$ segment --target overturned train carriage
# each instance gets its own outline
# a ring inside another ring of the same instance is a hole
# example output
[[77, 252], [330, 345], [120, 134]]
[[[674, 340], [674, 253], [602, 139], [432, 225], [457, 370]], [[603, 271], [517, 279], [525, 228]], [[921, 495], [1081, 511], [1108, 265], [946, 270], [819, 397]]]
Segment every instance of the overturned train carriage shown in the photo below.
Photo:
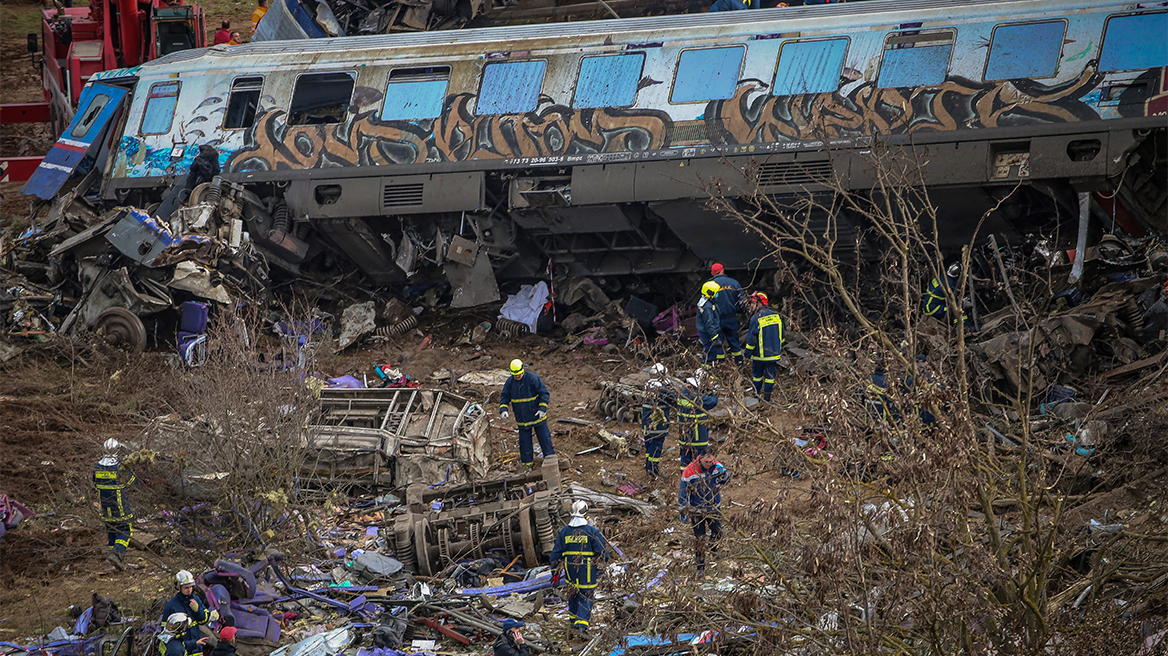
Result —
[[[223, 183], [247, 192], [242, 221], [262, 250], [286, 270], [313, 270], [334, 250], [346, 253], [377, 285], [401, 281], [429, 263], [441, 265], [453, 283], [531, 275], [552, 260], [581, 275], [694, 270], [711, 257], [737, 268], [765, 261], [766, 251], [736, 224], [704, 206], [710, 193], [793, 195], [824, 190], [833, 175], [850, 189], [865, 190], [875, 182], [868, 150], [875, 141], [912, 145], [941, 213], [942, 238], [954, 244], [968, 238], [978, 218], [1016, 185], [1022, 187], [991, 218], [985, 229], [1005, 233], [1076, 216], [1075, 191], [1117, 195], [1127, 214], [1146, 228], [1165, 230], [1165, 116], [1168, 112], [1168, 3], [1103, 0], [878, 0], [855, 4], [414, 34], [260, 43], [182, 52], [130, 69], [94, 76], [92, 102], [48, 159], [52, 182], [33, 180], [27, 190], [48, 199], [84, 154], [97, 157], [105, 202], [148, 207], [190, 167], [201, 145], [217, 148]], [[854, 218], [842, 215], [841, 239]]]

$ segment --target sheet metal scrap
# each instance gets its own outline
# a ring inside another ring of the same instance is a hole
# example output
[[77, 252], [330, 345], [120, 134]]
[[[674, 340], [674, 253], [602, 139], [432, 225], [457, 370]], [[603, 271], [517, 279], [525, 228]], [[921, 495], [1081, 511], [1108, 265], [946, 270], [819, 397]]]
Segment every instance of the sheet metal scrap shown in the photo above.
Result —
[[431, 484], [459, 484], [483, 478], [489, 465], [490, 452], [485, 411], [476, 403], [445, 391], [415, 388], [355, 389], [322, 389], [319, 410], [310, 422], [307, 439], [317, 454], [312, 472], [328, 481], [402, 487], [421, 480]]

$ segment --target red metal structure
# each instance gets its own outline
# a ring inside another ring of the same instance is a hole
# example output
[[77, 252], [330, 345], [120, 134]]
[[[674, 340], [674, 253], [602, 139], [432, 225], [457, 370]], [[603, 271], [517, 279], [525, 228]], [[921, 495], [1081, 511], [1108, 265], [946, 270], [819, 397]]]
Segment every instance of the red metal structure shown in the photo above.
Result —
[[[82, 90], [89, 77], [100, 71], [134, 66], [177, 51], [205, 47], [204, 13], [198, 5], [184, 5], [181, 0], [91, 0], [85, 7], [60, 7], [43, 11], [41, 43], [42, 84], [45, 102], [0, 105], [0, 124], [51, 122], [54, 136], [59, 135], [72, 119]], [[6, 172], [8, 181], [24, 181], [35, 168], [41, 157], [0, 158], [0, 169]], [[35, 36], [29, 35], [30, 49], [35, 50]]]

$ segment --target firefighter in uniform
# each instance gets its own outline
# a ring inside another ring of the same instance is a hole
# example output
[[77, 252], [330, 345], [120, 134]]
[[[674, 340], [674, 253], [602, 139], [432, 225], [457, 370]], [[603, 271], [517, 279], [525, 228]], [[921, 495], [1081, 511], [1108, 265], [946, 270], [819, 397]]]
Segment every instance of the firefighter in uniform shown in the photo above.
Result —
[[180, 612], [169, 614], [162, 625], [162, 629], [157, 635], [159, 656], [194, 656], [203, 654], [203, 646], [208, 642], [208, 638], [189, 638], [191, 622], [189, 616]]
[[763, 400], [770, 401], [775, 383], [775, 378], [784, 343], [782, 318], [777, 313], [769, 308], [769, 299], [764, 292], [757, 292], [750, 296], [754, 313], [751, 319], [746, 348], [747, 352], [751, 353], [752, 367], [752, 382], [756, 393], [761, 393]]
[[657, 478], [660, 474], [660, 463], [665, 439], [669, 433], [675, 395], [666, 378], [668, 371], [664, 365], [658, 363], [649, 368], [654, 377], [648, 381], [645, 387], [641, 415], [641, 423], [646, 455], [645, 469], [651, 478]]
[[[948, 294], [956, 287], [961, 265], [957, 262], [953, 262], [948, 266], [943, 280], [935, 278], [931, 281], [922, 300], [922, 313], [944, 321], [949, 317], [948, 300]], [[958, 320], [954, 318], [954, 323]]]
[[110, 552], [108, 558], [120, 571], [125, 569], [125, 556], [133, 531], [132, 525], [133, 515], [126, 498], [126, 489], [136, 481], [132, 472], [121, 470], [117, 452], [122, 445], [116, 439], [110, 438], [104, 444], [105, 454], [95, 467], [93, 475], [93, 483], [98, 492], [102, 520], [106, 526]]
[[704, 366], [710, 366], [715, 360], [724, 358], [721, 333], [721, 321], [718, 307], [715, 298], [720, 288], [716, 282], [708, 281], [702, 287], [701, 292], [702, 296], [697, 303], [696, 327], [702, 347], [703, 357], [702, 361]]
[[583, 636], [587, 635], [594, 598], [595, 589], [605, 561], [609, 560], [609, 552], [606, 540], [598, 529], [590, 525], [585, 517], [588, 509], [587, 503], [583, 501], [574, 501], [571, 511], [572, 519], [560, 530], [550, 557], [550, 563], [554, 570], [563, 561], [567, 581], [574, 589], [574, 594], [568, 602], [568, 611], [578, 633]]
[[686, 384], [677, 394], [677, 418], [681, 431], [679, 440], [681, 468], [687, 467], [696, 457], [707, 449], [709, 442], [708, 411], [717, 405], [718, 399], [715, 393], [702, 394], [701, 384], [705, 377], [705, 371], [700, 369], [695, 372], [695, 377], [687, 379]]
[[505, 419], [510, 416], [510, 411], [514, 409], [519, 434], [520, 460], [523, 465], [530, 466], [534, 464], [532, 437], [533, 430], [539, 442], [544, 458], [555, 453], [547, 423], [547, 413], [550, 396], [548, 389], [536, 374], [525, 371], [523, 362], [519, 359], [513, 359], [510, 364], [511, 377], [504, 384], [500, 401], [500, 415]]
[[[719, 290], [714, 299], [719, 311], [721, 337], [729, 347], [729, 355], [741, 364], [744, 356], [739, 339], [738, 313], [743, 307], [744, 293], [738, 281], [726, 275], [722, 264], [716, 263], [711, 266], [711, 281], [719, 285]], [[726, 354], [718, 355], [718, 359], [724, 359]]]
[[177, 637], [188, 644], [200, 640], [200, 644], [210, 642], [213, 648], [218, 643], [208, 625], [219, 619], [218, 610], [209, 610], [202, 598], [195, 594], [195, 578], [188, 570], [180, 570], [175, 577], [176, 594], [164, 605], [162, 617], [168, 618], [178, 614], [184, 614], [188, 620], [186, 628]]

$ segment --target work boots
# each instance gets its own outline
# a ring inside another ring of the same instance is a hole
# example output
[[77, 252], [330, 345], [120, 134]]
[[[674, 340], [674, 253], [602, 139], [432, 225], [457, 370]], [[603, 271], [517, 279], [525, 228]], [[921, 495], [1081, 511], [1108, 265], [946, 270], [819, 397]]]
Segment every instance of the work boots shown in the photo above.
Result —
[[126, 564], [123, 555], [117, 552], [112, 551], [108, 554], [107, 558], [114, 566], [118, 570], [123, 572], [126, 568]]

